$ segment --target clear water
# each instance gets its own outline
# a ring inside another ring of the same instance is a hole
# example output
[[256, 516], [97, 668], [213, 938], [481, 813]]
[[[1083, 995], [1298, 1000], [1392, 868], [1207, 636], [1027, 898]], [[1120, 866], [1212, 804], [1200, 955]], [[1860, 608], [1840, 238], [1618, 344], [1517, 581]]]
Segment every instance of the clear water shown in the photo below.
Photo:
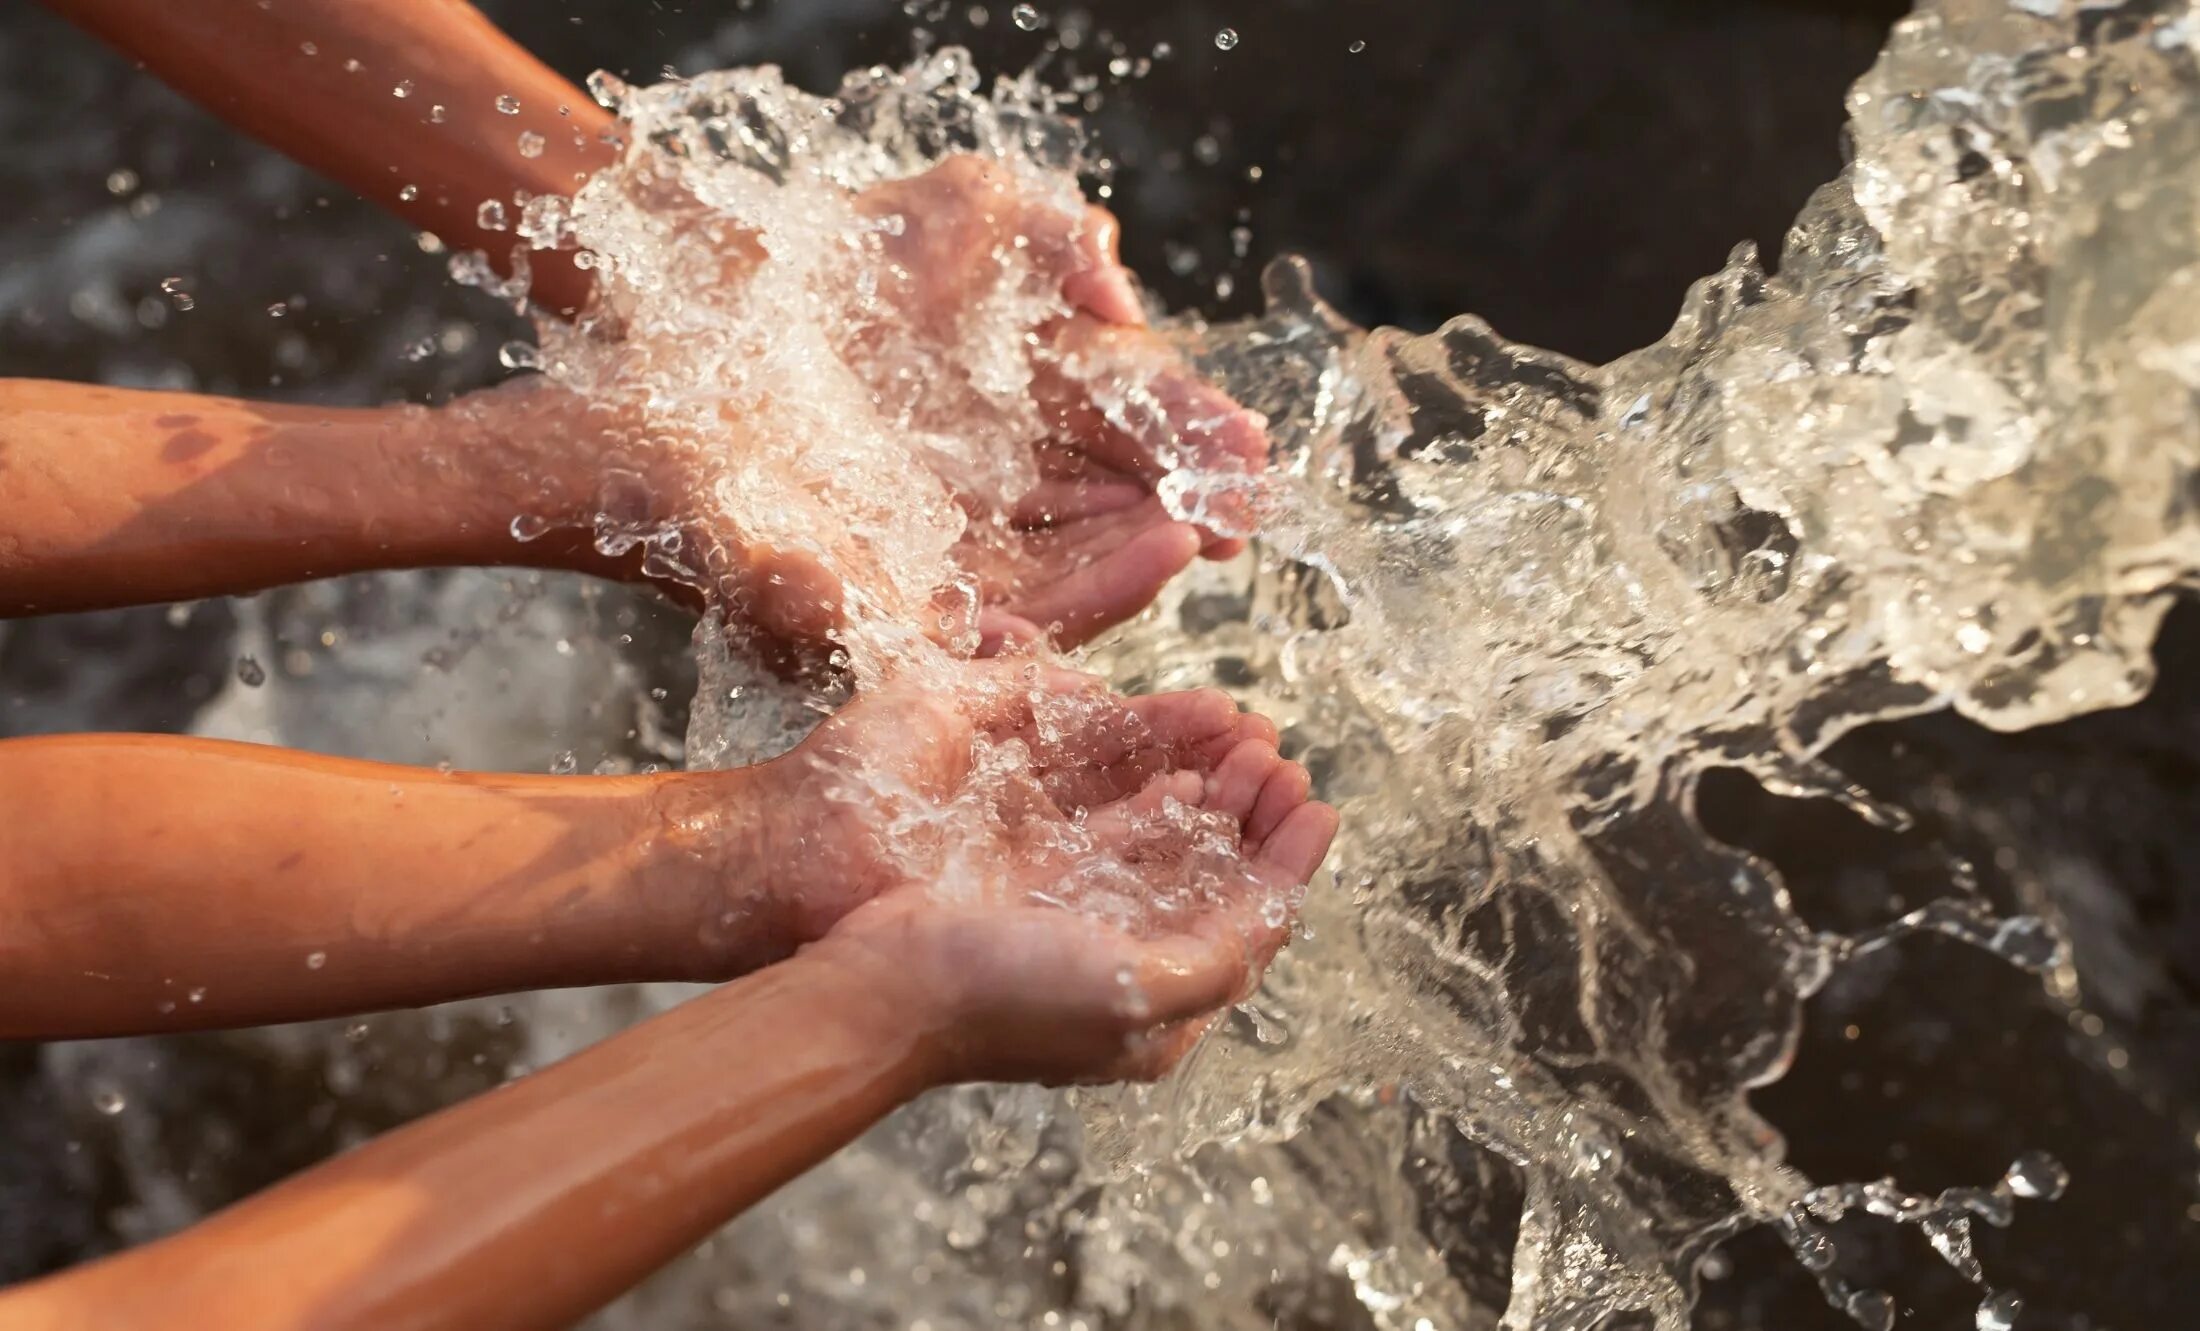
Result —
[[[1165, 493], [1188, 518], [1250, 501], [1262, 517], [1257, 556], [1195, 577], [1093, 660], [1116, 680], [1163, 688], [1223, 681], [1280, 720], [1348, 818], [1334, 877], [1306, 901], [1305, 932], [1258, 997], [1169, 1085], [1147, 1092], [960, 1091], [920, 1105], [735, 1229], [741, 1261], [796, 1277], [720, 1290], [734, 1315], [966, 1324], [1132, 1320], [1255, 1327], [1322, 1307], [1340, 1283], [1374, 1326], [1590, 1327], [1625, 1311], [1684, 1326], [1695, 1261], [1737, 1225], [1771, 1223], [1858, 1322], [1891, 1325], [1893, 1301], [1845, 1282], [1826, 1226], [1853, 1210], [1910, 1226], [1980, 1293], [1979, 1325], [2008, 1325], [2020, 1301], [1979, 1266], [1970, 1231], [2060, 1191], [2061, 1166], [2028, 1156], [1995, 1183], [1916, 1196], [1890, 1182], [1816, 1185], [1793, 1172], [1745, 1094], [1787, 1069], [1803, 1004], [1835, 968], [1922, 930], [1964, 939], [2054, 981], [2069, 963], [2042, 920], [2000, 914], [1952, 864], [1946, 896], [1854, 937], [1808, 929], [1766, 865], [1714, 843], [1692, 814], [1698, 777], [1719, 766], [1899, 822], [1817, 759], [1861, 723], [1949, 707], [1993, 728], [2022, 729], [2139, 698], [2168, 594], [2198, 566], [2191, 509], [2200, 407], [2200, 22], [2189, 5], [2068, 6], [1949, 0], [1907, 19], [1850, 100], [1855, 163], [1811, 202], [1770, 278], [1749, 251], [1700, 285], [1663, 341], [1601, 368], [1512, 344], [1471, 316], [1423, 338], [1347, 325], [1288, 261], [1267, 275], [1267, 315], [1249, 324], [1177, 330], [1183, 347], [1274, 424], [1282, 474], [1264, 483], [1180, 471]], [[875, 481], [911, 455], [816, 293], [857, 227], [845, 193], [975, 148], [1057, 187], [1078, 148], [1028, 83], [986, 92], [952, 50], [908, 70], [857, 75], [832, 102], [799, 95], [762, 71], [619, 92], [642, 141], [675, 142], [682, 191], [763, 230], [786, 287], [709, 309], [636, 190], [603, 178], [545, 233], [593, 248], [633, 294], [622, 320], [662, 320], [673, 355], [607, 366], [581, 336], [545, 330], [545, 368], [597, 397], [642, 383], [659, 411], [764, 383], [765, 329], [809, 382], [855, 368], [851, 392], [788, 430], [873, 535], [866, 596], [881, 620], [948, 577], [952, 527], [901, 489], [879, 514]], [[1422, 1192], [1483, 1186], [1447, 1142], [1489, 1149], [1525, 1174], [1507, 1307], [1476, 1306], [1415, 1213]], [[1000, 392], [965, 435], [963, 458], [1011, 487], [1022, 334], [1056, 310], [1012, 301], [929, 368]], [[689, 741], [737, 758], [736, 717], [701, 707]], [[1136, 382], [1097, 369], [1098, 395], [1137, 416]], [[745, 522], [789, 510], [750, 472]], [[629, 155], [628, 173], [665, 170], [654, 148]], [[891, 654], [857, 631], [856, 668]]]
[[[1623, 1309], [1681, 1326], [1697, 1258], [1737, 1225], [1771, 1224], [1860, 1323], [1885, 1325], [1893, 1301], [1844, 1282], [1830, 1225], [1851, 1211], [1915, 1227], [1919, 1247], [1981, 1285], [1978, 1326], [2006, 1325], [2017, 1305], [1972, 1253], [1971, 1235], [2061, 1191], [2061, 1167], [2027, 1156], [2000, 1181], [1923, 1196], [1886, 1184], [1801, 1178], [1745, 1093], [1786, 1069], [1804, 1001], [1837, 968], [1924, 929], [1976, 942], [2068, 988], [2067, 961], [2047, 930], [1978, 899], [1952, 864], [1946, 898], [1855, 937], [1823, 937], [1800, 921], [1768, 867], [1716, 845], [1694, 819], [1697, 779], [1719, 765], [1898, 821], [1815, 760], [1838, 735], [1867, 721], [1950, 707], [1993, 727], [2029, 727], [2138, 697], [2166, 595], [2195, 569], [2190, 508], [2200, 405], [2200, 15], [2191, 4], [1944, 0], [1904, 24], [1851, 102], [1856, 163], [1805, 211], [1772, 279], [1747, 254], [1700, 285], [1663, 342], [1601, 368], [1510, 344], [1471, 318], [1422, 339], [1343, 325], [1289, 265], [1270, 274], [1268, 315], [1250, 325], [1181, 331], [1185, 346], [1274, 422], [1286, 475], [1257, 495], [1267, 535], [1256, 558], [1190, 579], [1093, 662], [1130, 688], [1226, 682], [1278, 719], [1347, 816], [1347, 836], [1270, 983], [1175, 1081], [1154, 1091], [1065, 1094], [985, 1087], [934, 1097], [892, 1121], [613, 1312], [607, 1325], [664, 1326], [660, 1309], [708, 1302], [735, 1325], [1589, 1327]], [[402, 626], [513, 622], [477, 644], [429, 628], [391, 631], [377, 661], [328, 662], [310, 717], [279, 689], [227, 691], [202, 729], [293, 737], [396, 757], [427, 719], [398, 713], [372, 739], [333, 733], [333, 716], [388, 713], [428, 655], [462, 705], [436, 713], [440, 750], [491, 756], [522, 730], [598, 735], [639, 762], [680, 752], [609, 642], [653, 629], [624, 607], [485, 580], [391, 581], [366, 613]], [[520, 1062], [540, 1063], [678, 992], [534, 997], [519, 1004]], [[249, 613], [243, 647], [273, 665], [339, 612], [318, 589]], [[1028, 126], [1045, 119], [1028, 87], [994, 98], [932, 75], [879, 92]], [[878, 615], [939, 571], [942, 537], [899, 507]], [[786, 739], [747, 713], [699, 706], [686, 748], [728, 762]], [[59, 1051], [117, 1107], [143, 1103], [138, 1047]], [[1505, 1306], [1474, 1293], [1478, 1247], [1518, 1223]], [[868, 409], [833, 419], [850, 466], [878, 463]], [[942, 145], [905, 140], [849, 170], [908, 173]], [[675, 280], [650, 299], [741, 328], [755, 313], [695, 307]], [[1171, 490], [1188, 512], [1236, 480], [1189, 477]], [[704, 363], [661, 367], [674, 389], [729, 382]], [[752, 190], [724, 206], [827, 205], [826, 181], [806, 200]], [[152, 1187], [148, 1230], [188, 1216], [181, 1199]], [[592, 374], [587, 358], [546, 337], [550, 373]], [[684, 115], [686, 94], [659, 90], [637, 112]], [[327, 1056], [332, 1086], [359, 1074], [340, 1047]], [[119, 1114], [151, 1160], [153, 1122]], [[916, 645], [873, 639], [873, 664]], [[455, 1011], [437, 1047], [465, 1048]]]

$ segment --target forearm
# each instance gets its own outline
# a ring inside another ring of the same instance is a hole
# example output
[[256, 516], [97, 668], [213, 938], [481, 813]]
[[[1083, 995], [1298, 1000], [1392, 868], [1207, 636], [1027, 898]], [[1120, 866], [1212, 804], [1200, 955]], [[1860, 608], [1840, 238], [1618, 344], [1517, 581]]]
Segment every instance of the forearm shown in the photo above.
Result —
[[[50, 6], [143, 63], [165, 81], [235, 125], [462, 249], [480, 249], [507, 272], [516, 236], [480, 225], [480, 205], [493, 199], [514, 219], [522, 196], [567, 194], [613, 155], [602, 138], [613, 122], [589, 98], [504, 36], [470, 5], [452, 0], [45, 0]], [[530, 254], [536, 301], [561, 313], [577, 310], [586, 298], [589, 279], [566, 255]]]
[[[531, 411], [528, 401], [550, 391], [534, 384], [495, 390], [444, 408], [329, 409], [271, 405], [216, 397], [0, 380], [0, 616], [67, 611], [248, 592], [291, 582], [376, 568], [585, 562], [585, 541], [575, 539], [595, 499], [585, 459], [562, 443], [568, 411]], [[537, 528], [561, 533], [546, 542], [515, 539], [513, 521], [525, 517]]]
[[696, 777], [562, 778], [450, 773], [328, 758], [260, 746], [149, 736], [67, 736], [0, 743], [0, 1038], [65, 1038], [259, 1024], [420, 1005], [486, 993], [628, 981], [714, 978], [785, 952], [767, 895], [743, 893], [739, 849], [745, 820], [760, 801], [735, 773], [711, 778], [716, 824], [702, 836], [668, 804]]
[[259, 1195], [175, 1237], [0, 1297], [0, 1322], [15, 1328], [152, 1325], [244, 1331], [339, 1328], [471, 1331], [489, 1325], [511, 1331], [568, 1326], [835, 1150], [936, 1079], [921, 1014], [881, 1000], [862, 976], [808, 953], [693, 1001], [542, 1072], [400, 1130]]

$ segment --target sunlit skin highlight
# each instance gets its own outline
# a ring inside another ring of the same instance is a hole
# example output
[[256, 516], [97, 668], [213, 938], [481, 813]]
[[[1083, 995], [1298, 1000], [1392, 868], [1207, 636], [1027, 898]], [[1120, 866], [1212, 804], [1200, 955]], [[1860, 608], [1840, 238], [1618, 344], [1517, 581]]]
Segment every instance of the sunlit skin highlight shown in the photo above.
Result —
[[[1077, 673], [1008, 660], [973, 665], [952, 697], [889, 681], [868, 688], [786, 757], [738, 771], [576, 779], [439, 772], [173, 736], [78, 735], [0, 742], [0, 1038], [87, 1038], [302, 1020], [526, 989], [645, 980], [725, 981], [718, 989], [540, 1072], [382, 1137], [164, 1240], [0, 1294], [0, 1327], [551, 1328], [575, 1322], [928, 1087], [973, 1080], [1084, 1082], [1161, 1077], [1200, 1039], [1213, 1012], [1248, 993], [1288, 933], [1274, 912], [1317, 872], [1337, 825], [1269, 724], [1211, 690], [1123, 701]], [[303, 579], [380, 569], [511, 564], [640, 577], [590, 543], [600, 444], [569, 397], [528, 380], [435, 408], [331, 409], [29, 381], [0, 382], [0, 617], [246, 593]], [[479, 224], [478, 204], [567, 191], [610, 160], [609, 116], [455, 0], [48, 0], [220, 114], [443, 238], [511, 267], [511, 237]], [[983, 650], [1081, 642], [1139, 612], [1192, 559], [1237, 554], [1240, 540], [1173, 520], [1155, 496], [1163, 459], [1106, 422], [1073, 382], [1040, 375], [1039, 488], [1024, 496], [956, 495], [977, 521], [958, 556], [979, 587]], [[987, 164], [961, 158], [861, 201], [914, 223], [884, 257], [910, 328], [957, 316], [997, 246], [1034, 242], [1068, 312], [1045, 332], [1051, 355], [1119, 355], [1152, 368], [1154, 394], [1202, 465], [1250, 471], [1267, 456], [1259, 422], [1187, 373], [1148, 332], [1105, 213], [1065, 220], [1032, 211]], [[1165, 882], [1173, 853], [1144, 832], [1158, 810], [1189, 810], [1229, 831], [1235, 885], [1136, 933], [1044, 902], [1061, 864], [989, 846], [980, 882], [933, 882], [889, 834], [885, 805], [845, 796], [850, 787], [945, 801], [961, 794], [985, 745], [1037, 752], [1017, 819], [1077, 827], [1090, 846]], [[728, 555], [709, 575], [660, 577], [666, 591], [813, 651], [839, 628], [843, 588], [812, 559], [711, 528], [677, 474], [653, 477], [652, 514]], [[591, 277], [567, 255], [533, 255], [533, 299], [552, 316], [587, 310]], [[758, 255], [730, 237], [728, 278]]]

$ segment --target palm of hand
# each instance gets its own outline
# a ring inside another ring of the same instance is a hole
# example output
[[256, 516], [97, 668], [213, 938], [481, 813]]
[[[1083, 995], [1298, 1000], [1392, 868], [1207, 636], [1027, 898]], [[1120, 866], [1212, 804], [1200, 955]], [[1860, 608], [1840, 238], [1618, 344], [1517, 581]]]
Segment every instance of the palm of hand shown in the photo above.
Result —
[[[1032, 488], [1003, 494], [1000, 478], [932, 468], [966, 515], [967, 527], [953, 557], [975, 594], [982, 655], [1043, 637], [1071, 647], [1134, 615], [1195, 557], [1226, 558], [1244, 544], [1173, 519], [1156, 493], [1157, 482], [1177, 464], [1245, 473], [1265, 463], [1268, 442], [1259, 419], [1199, 380], [1143, 323], [1134, 284], [1115, 256], [1115, 221], [1104, 211], [1041, 198], [1002, 165], [958, 156], [915, 178], [875, 187], [856, 199], [857, 211], [878, 223], [872, 243], [849, 280], [850, 361], [872, 376], [879, 400], [938, 436], [955, 437], [958, 413], [980, 410], [957, 376], [956, 347], [997, 314], [993, 303], [1010, 287], [1053, 308], [1029, 349]], [[830, 507], [814, 505], [801, 524], [811, 548], [772, 548], [714, 519], [670, 514], [685, 536], [677, 553], [643, 570], [694, 603], [723, 606], [781, 643], [816, 643], [829, 636], [846, 614], [846, 582], [870, 577], [865, 551]], [[692, 485], [646, 468], [631, 516], [690, 507]], [[770, 259], [737, 239], [728, 243], [732, 276]], [[1107, 397], [1131, 399], [1104, 410], [1092, 385], [1105, 382]]]
[[[1179, 1059], [1204, 1028], [1203, 1015], [1247, 991], [1285, 936], [1272, 902], [1292, 897], [1318, 866], [1336, 826], [1333, 810], [1308, 801], [1308, 774], [1275, 753], [1275, 727], [1211, 691], [1137, 699], [1093, 711], [1088, 729], [1041, 740], [1032, 735], [1034, 698], [1092, 691], [1092, 680], [1052, 671], [1031, 691], [1010, 689], [953, 720], [950, 707], [876, 695], [874, 716], [856, 704], [821, 731], [809, 771], [831, 784], [860, 771], [862, 787], [940, 799], [963, 778], [972, 736], [1020, 736], [1034, 747], [1036, 788], [1021, 820], [1082, 829], [1089, 854], [1111, 855], [1157, 885], [1172, 873], [1174, 848], [1154, 840], [1154, 814], [1173, 807], [1227, 828], [1248, 873], [1234, 894], [1134, 926], [1119, 926], [1054, 902], [1070, 860], [1016, 845], [991, 882], [940, 886], [906, 872], [906, 854], [873, 808], [841, 799], [828, 836], [849, 849], [835, 867], [847, 877], [807, 925], [826, 936], [820, 948], [890, 985], [914, 1020], [931, 1019], [947, 1077], [1086, 1081], [1158, 1076]], [[1019, 678], [1004, 665], [995, 678]]]

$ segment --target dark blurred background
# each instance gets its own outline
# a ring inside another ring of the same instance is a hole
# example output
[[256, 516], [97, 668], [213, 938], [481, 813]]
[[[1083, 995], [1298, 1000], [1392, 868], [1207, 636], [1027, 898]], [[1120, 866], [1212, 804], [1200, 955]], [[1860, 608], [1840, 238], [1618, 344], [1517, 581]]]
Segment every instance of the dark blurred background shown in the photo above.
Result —
[[[1230, 316], [1253, 308], [1260, 265], [1281, 252], [1309, 255], [1326, 294], [1357, 320], [1421, 327], [1473, 310], [1510, 337], [1601, 361], [1661, 335], [1687, 287], [1747, 239], [1771, 257], [1808, 192], [1839, 171], [1843, 95], [1906, 5], [1829, 0], [1260, 0], [1041, 4], [1037, 31], [1016, 27], [1007, 4], [826, 0], [500, 0], [485, 6], [511, 33], [576, 79], [600, 65], [632, 79], [766, 61], [820, 90], [852, 66], [907, 58], [917, 25], [1010, 74], [1036, 63], [1057, 87], [1091, 75], [1128, 259], [1171, 306]], [[2088, 986], [2076, 1005], [2045, 995], [2036, 981], [1956, 945], [1921, 939], [1843, 974], [1815, 1004], [1795, 1073], [1759, 1098], [1805, 1170], [1827, 1180], [1899, 1175], [1913, 1189], [1989, 1181], [2020, 1149], [2054, 1149], [2075, 1174], [2066, 1201], [2026, 1207], [2014, 1232], [1980, 1236], [1989, 1271], [2033, 1297], [2020, 1328], [2171, 1328], [2200, 1321], [2200, 690], [2200, 615], [2180, 610], [2162, 647], [2165, 682], [2146, 706], [2008, 738], [1944, 717], [1872, 729], [1843, 742], [1833, 758], [1882, 796], [1921, 811], [1920, 830], [1896, 837], [1821, 806], [1776, 800], [1738, 776], [1706, 791], [1706, 822], [1781, 864], [1814, 925], [1857, 928], [1945, 890], [1951, 852], [1971, 859], [1996, 894], [2045, 893], [2076, 927]], [[489, 382], [514, 316], [443, 278], [442, 261], [399, 225], [221, 127], [42, 12], [17, 0], [0, 21], [0, 371], [354, 403], [441, 395]], [[193, 1206], [217, 1205], [367, 1132], [473, 1088], [497, 1035], [433, 1049], [392, 1039], [363, 1092], [345, 1094], [213, 1038], [173, 1043], [167, 1135]], [[16, 625], [0, 638], [0, 734], [76, 728], [180, 729], [229, 674], [235, 655], [227, 609], [209, 605], [179, 625], [159, 610]], [[41, 1071], [36, 1049], [0, 1046], [0, 1280], [52, 1268], [119, 1242], [114, 1213], [143, 1199], [113, 1131]], [[1730, 1273], [1708, 1282], [1700, 1326], [1785, 1331], [1848, 1325], [1761, 1231], [1730, 1244]], [[1975, 1300], [1910, 1232], [1851, 1224], [1839, 1234], [1847, 1276], [1897, 1290], [1912, 1326], [1967, 1327]], [[191, 1107], [251, 1132], [195, 1133]], [[1504, 1264], [1477, 1263], [1501, 1296]], [[162, 291], [180, 278], [192, 309]]]

